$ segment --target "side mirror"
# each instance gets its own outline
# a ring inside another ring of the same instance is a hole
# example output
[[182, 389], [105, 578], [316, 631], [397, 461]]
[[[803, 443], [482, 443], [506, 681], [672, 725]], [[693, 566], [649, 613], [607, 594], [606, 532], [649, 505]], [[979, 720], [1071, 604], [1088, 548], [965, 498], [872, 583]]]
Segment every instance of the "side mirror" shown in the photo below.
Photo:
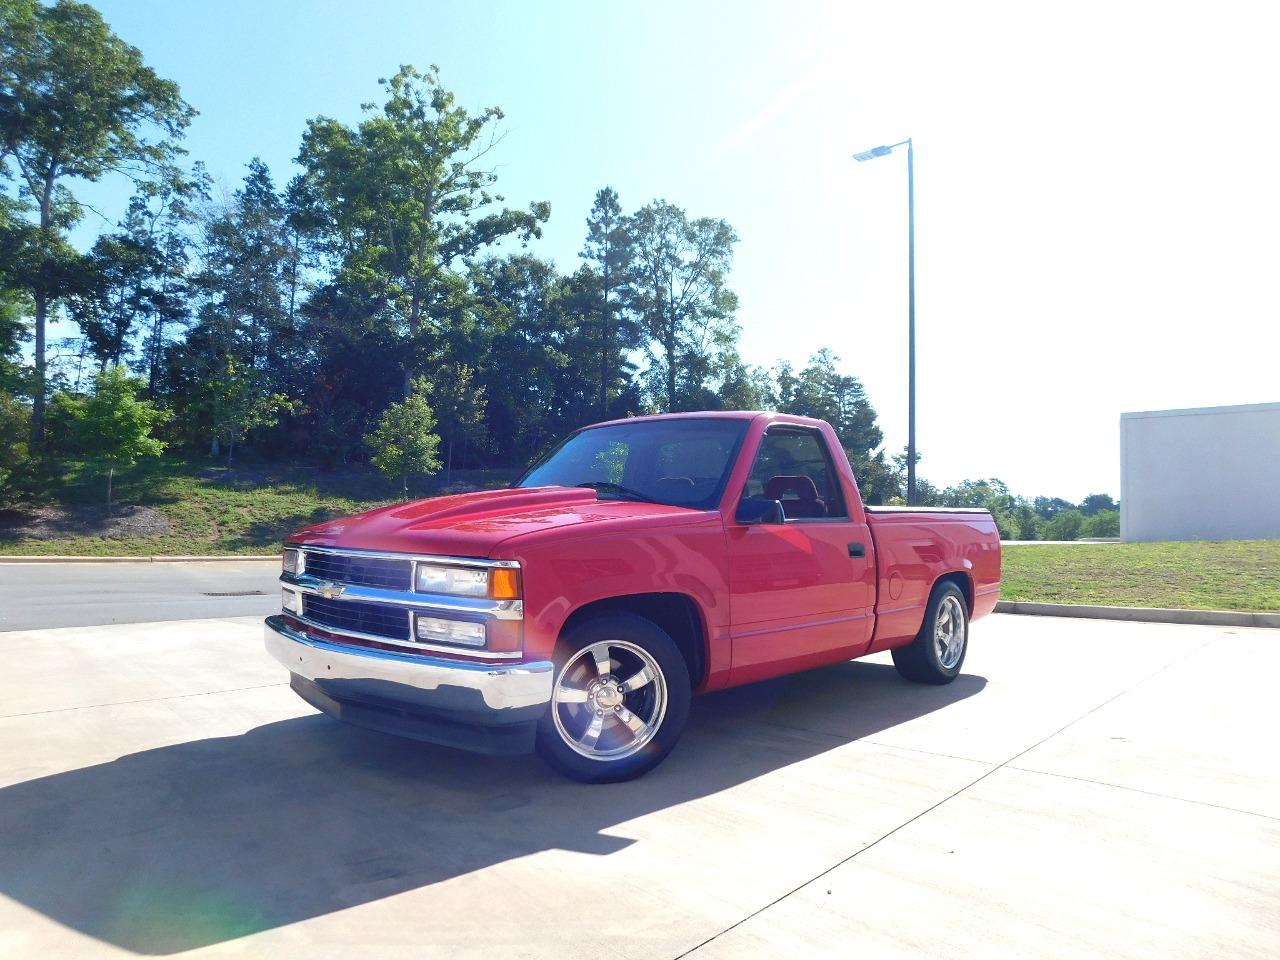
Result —
[[735, 518], [737, 522], [750, 525], [763, 524], [784, 524], [785, 516], [781, 502], [775, 499], [768, 499], [757, 497], [744, 497], [739, 503]]

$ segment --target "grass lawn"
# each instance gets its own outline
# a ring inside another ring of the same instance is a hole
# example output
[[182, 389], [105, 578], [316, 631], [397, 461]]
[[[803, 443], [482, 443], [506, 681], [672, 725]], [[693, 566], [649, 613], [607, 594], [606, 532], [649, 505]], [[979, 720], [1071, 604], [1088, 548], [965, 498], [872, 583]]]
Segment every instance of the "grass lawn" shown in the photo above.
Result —
[[[350, 468], [329, 472], [313, 467], [254, 464], [228, 466], [208, 460], [147, 460], [115, 477], [115, 502], [151, 508], [167, 522], [168, 532], [150, 536], [97, 536], [74, 533], [54, 538], [5, 539], [0, 531], [0, 554], [21, 555], [132, 556], [218, 554], [262, 554], [277, 551], [284, 537], [302, 526], [404, 499], [397, 484], [389, 483], [367, 468]], [[105, 497], [105, 477], [85, 464], [69, 463], [53, 505], [73, 509], [100, 505]], [[484, 488], [502, 486], [514, 479], [520, 471], [453, 471], [452, 481]], [[410, 486], [410, 497], [434, 495], [446, 484], [443, 473]]]
[[1001, 599], [1046, 602], [1251, 611], [1280, 611], [1280, 540], [1071, 545], [1018, 545], [1004, 547]]

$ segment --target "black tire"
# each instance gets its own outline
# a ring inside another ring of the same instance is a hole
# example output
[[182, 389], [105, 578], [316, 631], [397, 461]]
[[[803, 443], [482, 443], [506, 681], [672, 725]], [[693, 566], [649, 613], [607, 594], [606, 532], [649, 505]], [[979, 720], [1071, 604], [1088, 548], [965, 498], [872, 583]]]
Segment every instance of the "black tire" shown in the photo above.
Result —
[[[580, 623], [561, 639], [554, 658], [556, 665], [552, 701], [537, 730], [537, 751], [550, 766], [571, 779], [591, 783], [619, 782], [636, 778], [655, 768], [672, 751], [687, 722], [691, 696], [691, 683], [687, 664], [671, 637], [654, 623], [632, 613], [605, 614]], [[598, 651], [604, 647], [608, 668], [602, 672]], [[638, 679], [631, 690], [625, 689], [627, 679]], [[561, 695], [574, 698], [586, 692], [585, 700], [561, 699]]]
[[[968, 610], [964, 594], [954, 582], [946, 581], [936, 585], [930, 597], [920, 631], [910, 644], [891, 650], [894, 664], [901, 676], [910, 681], [938, 685], [951, 683], [961, 671], [967, 651], [969, 632]], [[960, 632], [958, 656], [952, 644], [945, 644], [940, 650], [939, 631], [946, 631], [950, 638], [950, 623], [954, 623]]]

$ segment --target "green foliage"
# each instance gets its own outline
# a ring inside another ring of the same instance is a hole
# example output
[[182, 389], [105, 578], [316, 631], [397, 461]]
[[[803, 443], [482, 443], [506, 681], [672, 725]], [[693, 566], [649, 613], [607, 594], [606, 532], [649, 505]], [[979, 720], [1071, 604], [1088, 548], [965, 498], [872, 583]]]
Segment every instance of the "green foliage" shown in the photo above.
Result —
[[1032, 506], [1024, 499], [1019, 498], [1014, 510], [1014, 539], [1025, 541], [1032, 541], [1040, 539], [1040, 522]]
[[1081, 529], [1081, 536], [1085, 538], [1112, 538], [1120, 536], [1120, 515], [1118, 511], [1113, 509], [1102, 509], [1093, 515], [1086, 518]]
[[1038, 496], [1033, 499], [1033, 506], [1037, 516], [1045, 520], [1050, 520], [1059, 513], [1073, 508], [1073, 504], [1061, 498]]
[[733, 320], [738, 298], [726, 285], [734, 245], [739, 238], [726, 220], [705, 217], [691, 220], [684, 210], [663, 200], [655, 200], [627, 219], [626, 229], [631, 241], [632, 265], [629, 304], [638, 318], [647, 339], [649, 396], [661, 410], [672, 411], [705, 408], [718, 362], [732, 350], [739, 330]]
[[1084, 519], [1081, 513], [1073, 507], [1056, 513], [1053, 517], [1043, 524], [1041, 530], [1043, 540], [1069, 541], [1078, 539], [1082, 534]]
[[[393, 485], [365, 464], [326, 471], [309, 464], [238, 462], [233, 468], [206, 458], [185, 458], [168, 452], [161, 458], [144, 458], [135, 466], [117, 471], [116, 484], [121, 500], [151, 508], [170, 524], [169, 532], [150, 537], [112, 538], [70, 535], [55, 538], [0, 541], [0, 553], [28, 555], [148, 555], [277, 554], [282, 539], [302, 526], [386, 505], [401, 498], [399, 477]], [[73, 459], [61, 463], [61, 502], [71, 508], [101, 502], [99, 464]], [[508, 470], [457, 470], [454, 479], [482, 489], [508, 486], [519, 472]], [[426, 481], [424, 493], [440, 492], [441, 477]]]
[[15, 470], [28, 459], [27, 441], [30, 425], [30, 407], [8, 393], [0, 391], [0, 506], [10, 501], [18, 490], [13, 482]]
[[164, 451], [165, 443], [151, 435], [153, 430], [168, 419], [167, 412], [157, 409], [151, 402], [138, 397], [146, 385], [140, 379], [132, 377], [122, 366], [110, 366], [95, 376], [93, 393], [86, 398], [61, 395], [61, 402], [71, 418], [75, 445], [78, 450], [108, 468], [107, 505], [111, 505], [111, 480], [116, 469], [134, 465], [141, 457], [157, 457]]
[[365, 289], [385, 307], [386, 321], [405, 332], [404, 358], [406, 384], [430, 347], [424, 322], [447, 299], [455, 270], [497, 241], [513, 235], [525, 241], [538, 235], [551, 210], [545, 202], [531, 204], [528, 212], [491, 208], [503, 199], [490, 193], [497, 174], [477, 166], [495, 143], [494, 126], [504, 115], [494, 106], [474, 115], [457, 105], [453, 94], [441, 85], [437, 68], [422, 72], [406, 65], [383, 84], [388, 98], [380, 109], [366, 104], [367, 119], [354, 127], [323, 117], [309, 121], [298, 160], [307, 171], [307, 185], [318, 199], [328, 251], [340, 261], [339, 282]]
[[228, 356], [219, 376], [206, 385], [203, 399], [210, 417], [215, 444], [222, 443], [226, 444], [228, 464], [231, 460], [235, 448], [250, 431], [275, 424], [281, 412], [292, 408], [292, 402], [285, 395], [272, 391], [269, 377], [259, 369], [244, 366]]
[[425, 379], [418, 378], [413, 381], [410, 397], [387, 407], [379, 421], [376, 429], [365, 440], [373, 453], [372, 462], [386, 477], [400, 477], [403, 493], [407, 494], [409, 474], [432, 474], [441, 467], [437, 457], [439, 438], [434, 431], [436, 421], [427, 398], [432, 388]]
[[23, 198], [33, 207], [39, 231], [25, 240], [21, 286], [33, 300], [35, 339], [33, 441], [42, 442], [45, 401], [45, 327], [50, 307], [85, 283], [80, 259], [65, 240], [65, 232], [81, 218], [81, 209], [63, 183], [72, 179], [95, 181], [112, 172], [140, 180], [153, 178], [157, 170], [171, 165], [175, 152], [171, 141], [180, 136], [195, 112], [181, 99], [177, 85], [161, 78], [143, 63], [141, 53], [115, 35], [91, 5], [61, 0], [48, 7], [36, 0], [0, 0], [0, 181], [15, 177]]
[[608, 186], [597, 192], [593, 206], [587, 220], [588, 231], [581, 257], [590, 264], [585, 277], [588, 289], [583, 310], [584, 319], [594, 316], [597, 322], [592, 326], [596, 337], [591, 349], [599, 356], [598, 415], [602, 420], [608, 416], [610, 404], [625, 393], [626, 354], [640, 347], [639, 330], [632, 313], [624, 309], [623, 299], [630, 281], [634, 251], [631, 235], [616, 191]]
[[447, 475], [451, 480], [455, 445], [465, 454], [467, 444], [481, 444], [484, 437], [485, 388], [474, 383], [474, 369], [464, 364], [440, 367], [432, 377], [429, 392], [429, 411], [433, 411], [440, 438], [445, 442], [446, 454], [445, 464]]
[[73, 413], [77, 449], [90, 457], [118, 467], [131, 466], [141, 457], [159, 456], [164, 450], [164, 443], [152, 436], [152, 430], [168, 418], [168, 414], [140, 396], [145, 387], [143, 381], [129, 374], [125, 368], [117, 365], [108, 367], [94, 377], [93, 392], [86, 398], [73, 398], [69, 406]]
[[1115, 500], [1108, 494], [1089, 494], [1080, 504], [1078, 510], [1086, 517], [1091, 518], [1103, 511], [1117, 512], [1119, 507]]
[[859, 458], [866, 457], [883, 443], [883, 434], [876, 422], [876, 415], [858, 378], [840, 374], [837, 368], [840, 358], [825, 347], [810, 358], [808, 365], [796, 375], [786, 363], [780, 365], [777, 375], [777, 409], [782, 412], [823, 419], [831, 423], [845, 448], [855, 452]]

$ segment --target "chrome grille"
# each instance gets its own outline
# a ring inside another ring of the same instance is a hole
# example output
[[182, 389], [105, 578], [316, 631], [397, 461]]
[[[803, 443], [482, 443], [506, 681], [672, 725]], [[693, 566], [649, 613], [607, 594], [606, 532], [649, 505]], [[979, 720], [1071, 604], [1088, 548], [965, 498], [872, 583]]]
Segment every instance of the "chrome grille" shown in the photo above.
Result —
[[395, 559], [376, 557], [367, 557], [356, 554], [338, 554], [315, 551], [305, 551], [304, 569], [306, 573], [321, 580], [392, 590], [409, 591], [412, 587], [412, 565], [409, 559]]
[[319, 625], [341, 631], [360, 633], [395, 640], [406, 641], [410, 639], [410, 627], [409, 614], [405, 609], [367, 602], [326, 598], [309, 594], [303, 596], [303, 617]]

